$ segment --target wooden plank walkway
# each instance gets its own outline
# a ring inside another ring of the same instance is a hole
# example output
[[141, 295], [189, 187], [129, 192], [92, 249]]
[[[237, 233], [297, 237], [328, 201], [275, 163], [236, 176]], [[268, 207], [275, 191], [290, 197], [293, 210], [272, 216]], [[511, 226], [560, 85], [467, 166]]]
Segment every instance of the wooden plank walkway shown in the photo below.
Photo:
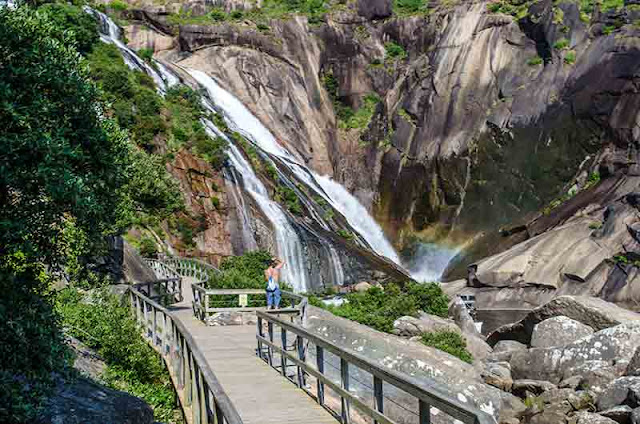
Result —
[[304, 392], [256, 356], [256, 325], [210, 327], [204, 324], [193, 316], [191, 304], [192, 298], [191, 284], [192, 278], [183, 277], [183, 302], [173, 305], [170, 309], [174, 317], [182, 322], [194, 339], [209, 365], [239, 413], [245, 424], [260, 424], [277, 423], [334, 424], [338, 421]]

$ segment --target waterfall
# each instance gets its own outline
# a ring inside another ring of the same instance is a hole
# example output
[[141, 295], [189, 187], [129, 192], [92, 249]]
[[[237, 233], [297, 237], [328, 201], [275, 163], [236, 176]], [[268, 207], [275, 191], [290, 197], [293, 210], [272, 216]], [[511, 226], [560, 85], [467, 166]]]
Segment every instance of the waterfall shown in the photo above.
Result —
[[114, 44], [121, 52], [123, 59], [128, 66], [132, 69], [141, 71], [152, 77], [159, 91], [163, 93], [171, 86], [179, 82], [179, 79], [172, 74], [159, 62], [153, 61], [154, 66], [149, 65], [148, 63], [138, 57], [136, 53], [121, 41], [121, 29], [107, 15], [103, 13], [85, 6], [84, 10], [88, 13], [92, 14], [100, 21], [100, 37], [103, 42]]
[[[335, 209], [342, 214], [357, 235], [357, 241], [398, 265], [403, 266], [398, 255], [380, 227], [362, 204], [342, 186], [328, 177], [318, 175], [297, 160], [247, 108], [233, 95], [221, 87], [206, 73], [196, 70], [186, 69], [188, 73], [206, 90], [215, 108], [205, 99], [203, 104], [216, 113], [221, 111], [229, 127], [247, 138], [265, 155], [265, 160], [272, 160], [281, 180], [300, 195], [300, 199], [315, 221], [327, 231], [330, 227], [279, 167], [284, 166], [300, 181], [324, 199]], [[291, 284], [296, 291], [308, 291], [313, 288], [309, 280], [307, 258], [296, 226], [278, 204], [270, 199], [267, 190], [237, 147], [226, 136], [209, 121], [205, 121], [205, 126], [210, 136], [221, 136], [229, 141], [228, 155], [233, 169], [229, 172], [232, 198], [241, 209], [238, 215], [242, 222], [242, 235], [244, 246], [249, 249], [256, 248], [257, 244], [251, 230], [250, 217], [242, 195], [238, 190], [238, 183], [248, 193], [272, 224], [279, 254], [288, 264], [283, 270], [283, 280]], [[109, 17], [98, 11], [85, 7], [86, 11], [94, 15], [100, 22], [102, 41], [112, 43], [118, 47], [126, 64], [132, 69], [142, 71], [152, 77], [160, 93], [164, 94], [169, 87], [180, 83], [180, 79], [163, 64], [154, 60], [151, 65], [138, 57], [135, 52], [120, 41], [121, 30]], [[429, 281], [439, 278], [447, 263], [458, 252], [447, 249], [440, 249], [431, 245], [420, 245], [417, 250], [417, 254], [408, 261], [407, 267], [417, 281]], [[307, 228], [320, 244], [330, 266], [330, 277], [333, 285], [342, 285], [346, 279], [340, 257], [332, 243]]]
[[272, 134], [238, 99], [218, 85], [213, 79], [203, 72], [195, 70], [187, 70], [202, 86], [208, 90], [212, 100], [225, 114], [231, 122], [233, 128], [248, 138], [264, 151], [280, 158], [298, 178], [323, 197], [336, 209], [343, 214], [349, 223], [369, 245], [376, 253], [389, 259], [399, 265], [400, 261], [397, 254], [391, 245], [386, 239], [382, 230], [363, 205], [342, 186], [326, 177], [320, 177], [303, 165], [297, 162], [292, 154], [279, 144]]

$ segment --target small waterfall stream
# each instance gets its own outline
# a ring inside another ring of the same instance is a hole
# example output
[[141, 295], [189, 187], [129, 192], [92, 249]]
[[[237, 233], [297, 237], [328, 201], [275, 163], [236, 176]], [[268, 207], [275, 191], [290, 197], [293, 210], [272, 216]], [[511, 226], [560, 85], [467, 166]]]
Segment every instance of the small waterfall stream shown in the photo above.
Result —
[[[399, 256], [385, 236], [381, 228], [362, 204], [342, 186], [328, 177], [318, 175], [301, 163], [277, 141], [270, 131], [233, 95], [221, 87], [215, 80], [205, 73], [197, 70], [185, 69], [208, 94], [208, 99], [203, 100], [203, 104], [214, 113], [221, 113], [230, 128], [247, 138], [259, 151], [265, 160], [271, 161], [278, 172], [279, 178], [289, 187], [300, 194], [296, 184], [290, 180], [282, 167], [343, 215], [356, 234], [356, 241], [396, 264], [402, 266]], [[289, 217], [278, 203], [270, 199], [268, 191], [234, 142], [207, 119], [204, 126], [211, 137], [222, 137], [229, 141], [228, 157], [232, 168], [226, 171], [227, 183], [234, 201], [239, 207], [238, 216], [242, 225], [242, 238], [244, 246], [250, 250], [258, 247], [251, 229], [250, 210], [237, 186], [241, 185], [271, 223], [274, 232], [278, 253], [288, 264], [283, 270], [283, 280], [289, 282], [297, 292], [311, 291], [317, 284], [309, 274], [309, 256], [299, 235], [300, 230], [294, 220]], [[141, 71], [151, 76], [162, 94], [171, 86], [180, 83], [180, 78], [159, 62], [153, 61], [151, 65], [140, 58], [120, 40], [121, 30], [109, 17], [98, 11], [86, 8], [87, 12], [91, 13], [100, 20], [101, 40], [118, 46], [127, 65], [132, 69]], [[450, 253], [442, 251], [436, 264], [431, 261], [432, 254], [426, 249], [418, 250], [422, 253], [427, 252], [428, 258], [417, 255], [408, 262], [407, 267], [418, 281], [436, 280], [444, 268], [441, 264]], [[329, 274], [332, 285], [342, 285], [346, 279], [340, 255], [331, 241], [318, 234], [311, 228], [304, 229], [316, 239], [323, 252], [324, 260], [330, 267]], [[329, 226], [305, 197], [300, 195], [301, 201], [310, 213], [314, 221], [324, 230], [329, 230]]]

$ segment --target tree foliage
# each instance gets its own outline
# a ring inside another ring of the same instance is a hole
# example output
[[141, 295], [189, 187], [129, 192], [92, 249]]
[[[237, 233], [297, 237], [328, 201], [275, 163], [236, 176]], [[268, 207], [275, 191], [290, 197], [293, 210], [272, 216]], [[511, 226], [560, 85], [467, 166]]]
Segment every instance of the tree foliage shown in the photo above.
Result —
[[80, 7], [62, 3], [46, 3], [38, 8], [39, 13], [45, 13], [50, 21], [52, 21], [56, 26], [64, 31], [69, 32], [69, 36], [75, 40], [77, 50], [83, 54], [90, 52], [95, 44], [99, 42], [98, 25], [96, 18], [92, 15], [85, 12]]

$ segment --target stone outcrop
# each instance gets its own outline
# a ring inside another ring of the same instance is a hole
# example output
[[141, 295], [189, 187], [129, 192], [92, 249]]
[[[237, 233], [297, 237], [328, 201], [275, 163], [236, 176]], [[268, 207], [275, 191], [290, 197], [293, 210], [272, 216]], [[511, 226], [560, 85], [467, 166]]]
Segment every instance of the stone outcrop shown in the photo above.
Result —
[[543, 348], [550, 347], [563, 346], [590, 335], [594, 333], [592, 328], [579, 322], [563, 316], [557, 316], [543, 321], [535, 326], [532, 333], [531, 344], [531, 348]]
[[598, 396], [597, 403], [598, 410], [605, 411], [620, 405], [624, 404], [633, 408], [640, 407], [640, 377], [622, 377], [615, 380]]
[[50, 399], [45, 407], [43, 422], [53, 424], [63, 423], [68, 424], [150, 424], [154, 423], [153, 412], [150, 406], [140, 399], [125, 393], [102, 386], [88, 379], [81, 377], [71, 382], [60, 385]]
[[615, 376], [622, 376], [640, 341], [640, 323], [633, 324], [622, 324], [598, 332], [562, 347], [542, 348], [535, 348], [524, 351], [518, 351], [513, 354], [510, 361], [513, 375], [515, 379], [533, 379], [544, 380], [557, 383], [569, 377], [576, 375], [576, 368], [586, 363], [596, 364], [600, 366], [604, 363], [612, 367]]
[[515, 340], [528, 345], [531, 341], [531, 336], [536, 325], [549, 318], [560, 316], [564, 316], [588, 326], [597, 331], [627, 322], [640, 322], [640, 314], [632, 312], [600, 299], [583, 296], [561, 296], [533, 310], [519, 322], [501, 327], [487, 337], [487, 341], [490, 345], [494, 345], [501, 340]]

